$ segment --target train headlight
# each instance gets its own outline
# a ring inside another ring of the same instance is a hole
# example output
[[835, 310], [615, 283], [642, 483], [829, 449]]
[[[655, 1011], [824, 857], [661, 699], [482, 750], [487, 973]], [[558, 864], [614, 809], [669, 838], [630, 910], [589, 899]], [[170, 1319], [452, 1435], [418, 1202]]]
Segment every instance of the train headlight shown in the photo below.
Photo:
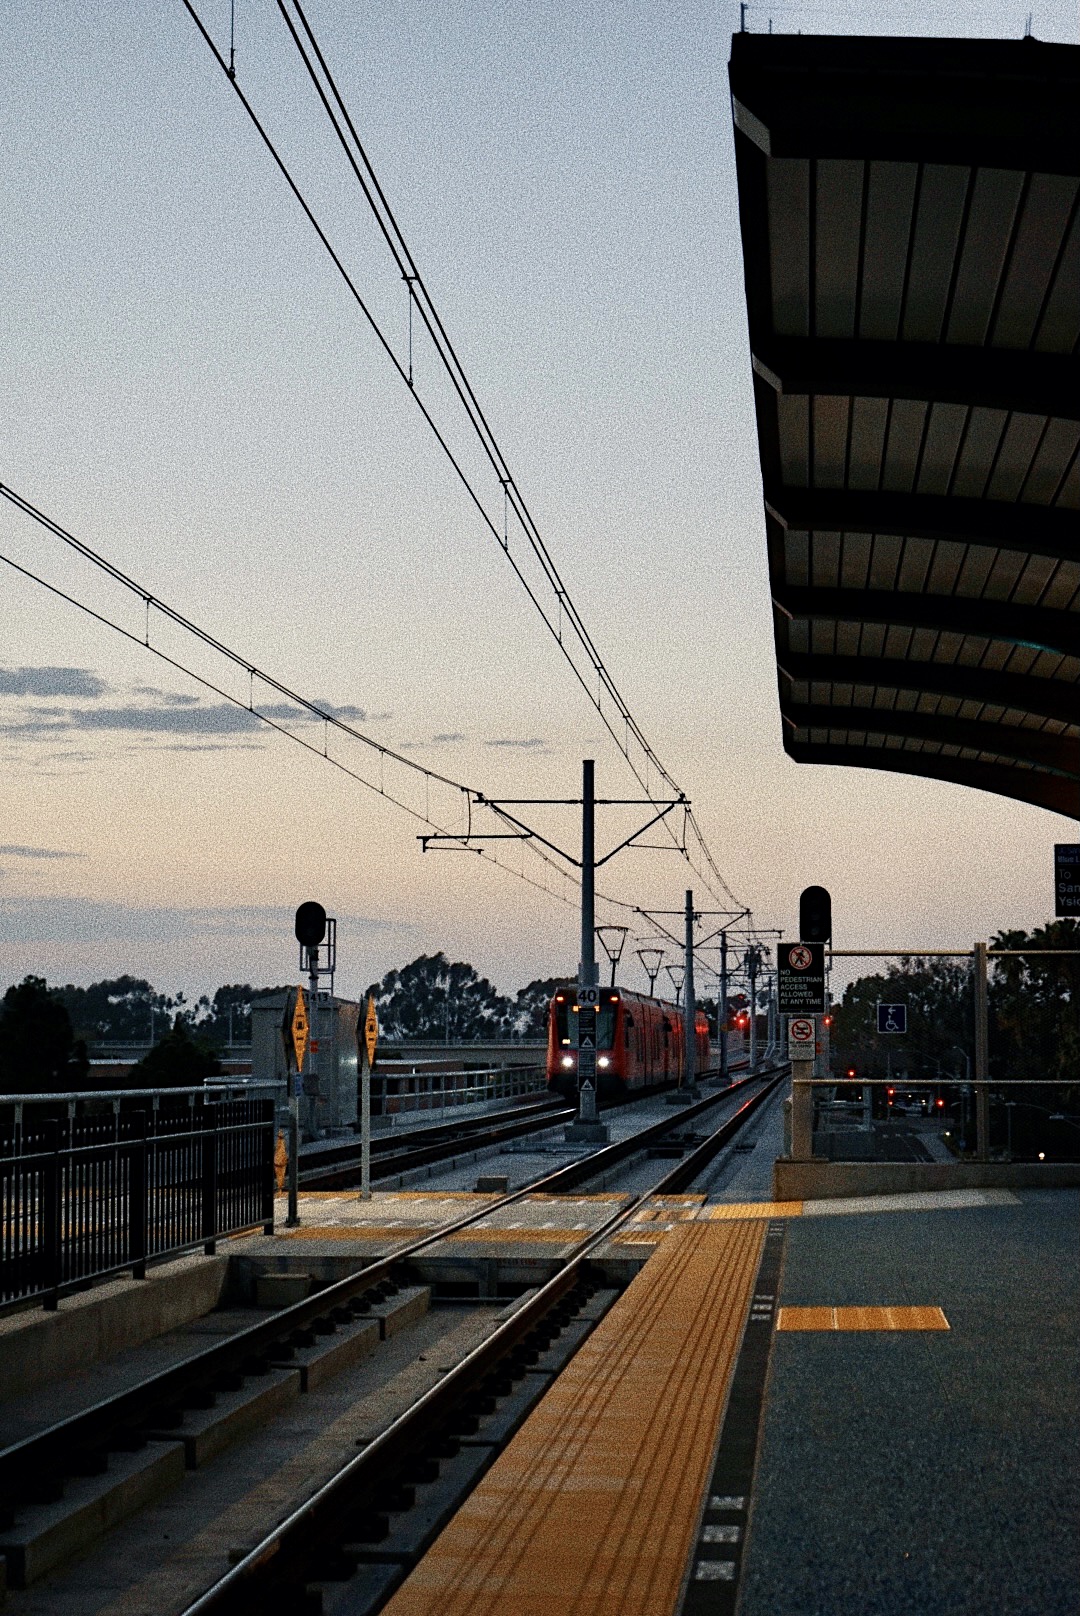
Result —
[[568, 1069], [573, 1067], [573, 1057], [565, 1054], [562, 1058], [561, 1063], [563, 1067]]
[[602, 1069], [608, 1068], [610, 1064], [610, 1059], [606, 1056], [602, 1055], [597, 1058], [597, 1066]]

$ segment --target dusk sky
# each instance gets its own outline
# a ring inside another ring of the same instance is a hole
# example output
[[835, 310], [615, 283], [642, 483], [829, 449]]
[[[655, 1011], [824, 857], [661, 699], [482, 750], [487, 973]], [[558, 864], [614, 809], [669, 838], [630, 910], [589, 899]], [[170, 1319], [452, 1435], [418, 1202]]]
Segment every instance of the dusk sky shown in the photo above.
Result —
[[[545, 543], [630, 710], [693, 807], [724, 879], [762, 927], [795, 932], [799, 890], [818, 881], [832, 890], [836, 946], [953, 946], [1052, 916], [1052, 843], [1076, 838], [1073, 821], [959, 786], [862, 770], [797, 766], [782, 752], [743, 289], [726, 63], [739, 5], [712, 1], [309, 0], [306, 10], [405, 237]], [[582, 757], [596, 758], [599, 796], [642, 793], [303, 215], [180, 0], [13, 1], [5, 7], [0, 481], [240, 655], [408, 759], [495, 797], [577, 796]], [[424, 951], [468, 959], [503, 991], [576, 966], [579, 934], [573, 905], [462, 852], [420, 853], [416, 819], [7, 566], [0, 568], [0, 988], [30, 972], [76, 984], [128, 972], [195, 996], [224, 982], [285, 983], [297, 974], [292, 909], [313, 897], [339, 918], [339, 990], [348, 994]], [[404, 365], [408, 297], [272, 0], [236, 0], [236, 75]], [[1075, 0], [861, 5], [750, 6], [752, 29], [1019, 37], [1078, 42]], [[248, 703], [248, 678], [142, 605], [9, 504], [0, 500], [0, 552]], [[604, 868], [600, 887], [626, 903], [674, 911], [692, 884], [703, 908], [718, 907], [675, 852], [629, 851]], [[503, 491], [476, 450], [416, 323], [413, 381], [502, 529]], [[331, 733], [330, 755], [455, 830], [465, 826], [461, 797]], [[255, 703], [321, 750], [324, 729], [260, 686]], [[524, 810], [555, 841], [576, 849], [580, 827], [567, 808]], [[597, 830], [601, 853], [632, 830], [637, 809], [604, 812]], [[206, 29], [228, 51], [229, 0], [199, 0]], [[498, 856], [543, 882], [545, 868], [506, 842]], [[510, 550], [529, 568], [520, 529], [510, 522]]]

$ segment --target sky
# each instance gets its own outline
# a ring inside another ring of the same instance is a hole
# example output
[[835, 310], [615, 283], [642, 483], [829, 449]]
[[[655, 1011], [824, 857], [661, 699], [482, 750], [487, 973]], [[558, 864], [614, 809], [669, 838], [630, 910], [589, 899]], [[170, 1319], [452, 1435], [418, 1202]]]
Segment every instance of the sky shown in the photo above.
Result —
[[[814, 882], [832, 890], [836, 947], [955, 947], [1052, 914], [1052, 843], [1074, 838], [1071, 820], [947, 783], [794, 763], [782, 752], [741, 265], [726, 62], [739, 6], [714, 0], [469, 0], [309, 0], [307, 12], [411, 251], [551, 556], [630, 711], [695, 813], [727, 886], [760, 927], [795, 934], [799, 891]], [[417, 320], [411, 393], [347, 291], [180, 0], [10, 0], [0, 150], [5, 207], [0, 223], [0, 481], [249, 663], [419, 768], [500, 799], [577, 796], [583, 757], [595, 758], [598, 796], [644, 795], [417, 408], [423, 399], [500, 531], [503, 491], [467, 431]], [[572, 887], [518, 843], [485, 844], [508, 868], [453, 850], [420, 851], [421, 814], [455, 833], [466, 826], [463, 794], [329, 729], [150, 609], [9, 504], [0, 500], [0, 554], [127, 631], [128, 639], [7, 565], [0, 568], [0, 986], [29, 973], [80, 984], [127, 972], [194, 997], [224, 982], [283, 983], [297, 974], [292, 910], [313, 897], [338, 918], [339, 991], [349, 994], [423, 952], [469, 960], [503, 991], [577, 967], [579, 931]], [[408, 363], [408, 293], [343, 159], [273, 0], [236, 0], [236, 74], [403, 367]], [[751, 29], [1021, 37], [1077, 42], [1073, 0], [954, 5], [751, 5]], [[632, 954], [650, 927], [635, 911], [725, 906], [654, 832], [603, 868], [598, 919], [630, 926], [625, 984], [645, 985]], [[580, 832], [571, 806], [522, 808], [542, 835], [574, 852]], [[623, 840], [652, 810], [624, 805], [599, 811], [599, 852]], [[200, 0], [206, 29], [228, 51], [229, 0]], [[512, 517], [509, 549], [535, 587], [539, 576]], [[254, 719], [248, 700], [314, 751]]]

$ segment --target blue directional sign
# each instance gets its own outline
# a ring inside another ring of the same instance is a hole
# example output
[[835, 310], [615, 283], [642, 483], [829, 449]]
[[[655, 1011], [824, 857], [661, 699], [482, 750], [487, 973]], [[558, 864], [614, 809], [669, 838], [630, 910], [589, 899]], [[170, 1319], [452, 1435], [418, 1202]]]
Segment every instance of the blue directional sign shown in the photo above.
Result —
[[877, 1011], [877, 1030], [879, 1034], [907, 1034], [907, 1003], [891, 1004], [879, 1002], [876, 1007]]

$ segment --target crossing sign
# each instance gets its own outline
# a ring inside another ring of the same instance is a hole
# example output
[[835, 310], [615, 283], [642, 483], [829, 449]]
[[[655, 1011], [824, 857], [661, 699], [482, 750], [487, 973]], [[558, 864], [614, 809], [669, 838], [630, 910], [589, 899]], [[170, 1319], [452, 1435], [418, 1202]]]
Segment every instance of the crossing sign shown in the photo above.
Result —
[[302, 986], [298, 986], [290, 1023], [290, 1031], [297, 1072], [302, 1072], [309, 1041], [309, 1022], [305, 998]]
[[879, 1034], [907, 1034], [907, 1003], [883, 1003], [879, 1002], [876, 1007], [877, 1013], [877, 1030]]
[[369, 994], [367, 1001], [364, 1028], [364, 1043], [369, 1069], [373, 1064], [377, 1045], [379, 1028], [375, 1005], [374, 996]]

